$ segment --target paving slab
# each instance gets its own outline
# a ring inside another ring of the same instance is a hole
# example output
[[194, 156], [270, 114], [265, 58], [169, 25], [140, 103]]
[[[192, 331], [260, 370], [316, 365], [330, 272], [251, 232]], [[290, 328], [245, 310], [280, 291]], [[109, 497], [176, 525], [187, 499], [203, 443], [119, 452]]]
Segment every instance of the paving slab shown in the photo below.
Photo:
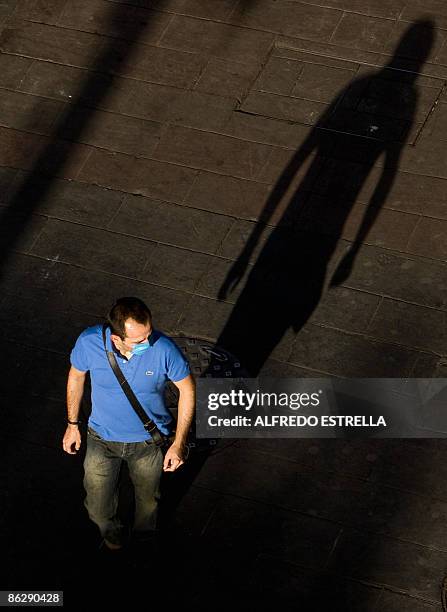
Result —
[[344, 88], [355, 75], [354, 70], [335, 69], [330, 67], [314, 65], [305, 63], [301, 72], [291, 92], [291, 95], [300, 98], [308, 98], [320, 102], [331, 102], [334, 97]]
[[260, 65], [255, 62], [246, 62], [246, 58], [241, 57], [239, 61], [234, 61], [212, 57], [208, 62], [195, 86], [196, 90], [215, 95], [224, 96], [231, 96], [239, 100], [245, 94], [260, 69]]
[[363, 584], [357, 581], [349, 581], [326, 572], [311, 572], [305, 568], [280, 561], [267, 555], [259, 555], [251, 574], [251, 585], [258, 585], [260, 597], [264, 600], [274, 600], [282, 607], [286, 609], [293, 609], [297, 601], [301, 602], [300, 607], [307, 612], [324, 607], [329, 600], [334, 610], [354, 612], [360, 608], [366, 612], [377, 610], [377, 605], [382, 591], [377, 587]]
[[28, 19], [55, 26], [66, 8], [67, 2], [56, 0], [51, 0], [43, 5], [39, 2], [35, 2], [34, 0], [23, 0], [25, 2], [17, 3], [13, 12], [14, 16], [17, 17]]
[[[249, 549], [254, 556], [262, 554], [270, 555], [276, 559], [293, 563], [304, 562], [310, 569], [323, 569], [340, 532], [340, 527], [332, 523], [321, 521], [316, 518], [279, 510], [269, 505], [262, 504], [232, 496], [224, 496], [218, 503], [204, 529], [204, 536], [211, 541], [226, 538], [226, 545], [236, 551], [240, 549]], [[232, 532], [228, 533], [228, 522], [232, 522]]]
[[160, 160], [184, 165], [188, 164], [196, 168], [248, 179], [257, 179], [271, 152], [271, 147], [257, 143], [245, 142], [228, 137], [197, 130], [192, 130], [181, 127], [174, 127], [166, 131], [153, 156]]
[[432, 604], [415, 598], [411, 598], [407, 596], [387, 591], [384, 591], [379, 601], [380, 609], [386, 612], [397, 612], [403, 609], [413, 612], [433, 612], [439, 609], [439, 604]]
[[114, 235], [108, 232], [58, 220], [50, 219], [33, 248], [31, 253], [53, 260], [82, 266], [85, 265], [93, 269], [105, 271], [111, 270], [115, 273], [140, 277], [148, 260], [152, 255], [156, 245], [152, 242], [126, 236]]
[[[27, 93], [66, 101], [75, 100], [79, 103], [93, 101], [101, 108], [101, 101], [98, 101], [98, 92], [107, 89], [106, 100], [114, 99], [114, 91], [119, 89], [119, 85], [113, 82], [113, 76], [99, 73], [94, 74], [93, 88], [84, 88], [85, 80], [92, 74], [85, 68], [79, 68], [62, 64], [53, 64], [46, 61], [36, 59], [30, 60], [28, 68], [25, 73], [17, 82], [13, 82], [10, 87]], [[109, 102], [111, 110], [114, 110], [112, 102]], [[18, 56], [5, 56], [9, 57], [20, 57]]]
[[[14, 303], [21, 302], [25, 313], [33, 307], [29, 297], [31, 289], [39, 311], [45, 318], [55, 316], [55, 312], [60, 311], [64, 313], [63, 318], [65, 323], [80, 316], [89, 326], [101, 322], [110, 308], [118, 297], [137, 293], [146, 299], [160, 328], [165, 328], [171, 332], [175, 330], [182, 310], [186, 307], [191, 296], [183, 292], [173, 290], [114, 273], [103, 273], [94, 267], [84, 268], [77, 265], [71, 265], [50, 259], [17, 254], [11, 259], [10, 272], [2, 280], [2, 288], [4, 292], [4, 307], [6, 312], [12, 312]], [[71, 295], [69, 311], [67, 311], [66, 295]], [[83, 286], [83, 293], [79, 292], [79, 286]]]
[[166, 245], [159, 244], [151, 255], [144, 269], [141, 273], [141, 278], [155, 284], [185, 291], [193, 293], [203, 276], [212, 264], [214, 258], [206, 254], [195, 252]]
[[381, 301], [379, 296], [368, 293], [363, 293], [359, 291], [355, 291], [342, 287], [334, 287], [326, 292], [309, 320], [312, 323], [327, 325], [348, 330], [361, 332], [368, 328], [368, 326], [375, 315]]
[[[434, 496], [440, 499], [446, 499], [442, 484], [444, 478], [445, 464], [443, 459], [445, 451], [445, 445], [440, 449], [435, 440], [427, 439], [425, 445], [418, 444], [413, 440], [407, 440], [398, 445], [392, 445], [384, 444], [379, 460], [373, 467], [371, 478], [380, 480], [384, 483], [397, 488], [401, 487], [424, 495], [431, 491]], [[417, 465], [421, 465], [421, 469], [417, 469]]]
[[414, 547], [408, 543], [388, 540], [385, 544], [381, 537], [360, 537], [355, 531], [348, 531], [339, 539], [338, 548], [333, 558], [333, 567], [337, 566], [337, 572], [358, 579], [365, 578], [363, 567], [368, 566], [368, 575], [376, 584], [385, 585], [402, 589], [403, 585], [410, 582], [411, 586], [408, 590], [409, 594], [430, 600], [434, 603], [439, 602], [439, 574], [445, 571], [446, 552]]
[[63, 140], [56, 140], [22, 131], [4, 128], [0, 128], [0, 138], [2, 145], [2, 152], [0, 158], [2, 165], [8, 166], [25, 170], [31, 170], [34, 165], [42, 174], [49, 174], [63, 178], [72, 179], [76, 177], [88, 158], [92, 154], [92, 149], [86, 145], [69, 143]]
[[223, 302], [215, 302], [215, 300], [205, 298], [198, 296], [193, 296], [182, 316], [179, 322], [179, 328], [187, 334], [193, 336], [201, 337], [205, 339], [213, 339], [221, 330], [231, 311], [231, 305]]
[[124, 196], [123, 192], [115, 191], [90, 184], [76, 181], [51, 178], [37, 175], [33, 176], [25, 172], [17, 172], [9, 189], [2, 194], [2, 200], [8, 205], [25, 207], [34, 201], [36, 193], [43, 194], [39, 199], [38, 209], [40, 214], [51, 217], [88, 226], [103, 228], [107, 226], [119, 211]]
[[[348, 13], [358, 13], [373, 17], [378, 17], [394, 19], [399, 17], [404, 9], [406, 10], [405, 1], [403, 0], [373, 0], [366, 5], [362, 0], [324, 0], [324, 6], [336, 9], [342, 10]], [[319, 7], [319, 2], [313, 0], [309, 0], [308, 3]]]
[[142, 7], [129, 7], [117, 13], [116, 8], [111, 4], [102, 0], [85, 0], [74, 3], [66, 3], [56, 21], [57, 25], [70, 30], [97, 33], [107, 36], [130, 40], [134, 40], [136, 30], [141, 31], [139, 38], [141, 42], [148, 44], [156, 44], [163, 34], [171, 19], [170, 15], [162, 12], [149, 10]]
[[194, 207], [226, 215], [234, 218], [257, 219], [261, 208], [269, 193], [270, 189], [269, 185], [253, 181], [236, 179], [238, 178], [207, 172], [200, 172], [186, 198], [185, 203]]
[[27, 215], [18, 213], [16, 214], [9, 214], [9, 208], [3, 207], [0, 209], [3, 214], [3, 219], [2, 227], [0, 231], [5, 241], [10, 239], [13, 236], [17, 236], [14, 246], [16, 250], [26, 253], [30, 251], [45, 227], [48, 221], [46, 217], [39, 215]]
[[[286, 147], [296, 151], [301, 145], [307, 143], [312, 150], [312, 143], [310, 138], [308, 143], [307, 141], [312, 132], [310, 127], [289, 123], [236, 111], [232, 115], [229, 121], [224, 127], [224, 132], [247, 140]], [[318, 139], [320, 143], [324, 138], [323, 134], [321, 139]]]
[[265, 66], [263, 66], [258, 77], [254, 83], [253, 88], [259, 91], [265, 91], [278, 94], [290, 95], [303, 69], [303, 63], [298, 61], [291, 60], [287, 58], [281, 58], [270, 56]]
[[[65, 282], [60, 283], [61, 290], [71, 295], [70, 309], [75, 312], [79, 312], [89, 314], [98, 318], [98, 322], [104, 317], [115, 301], [117, 297], [121, 296], [132, 295], [135, 291], [135, 280], [112, 272], [106, 273], [96, 270], [91, 266], [84, 268], [77, 265], [63, 264], [58, 264], [58, 267], [64, 269]], [[76, 292], [76, 288], [82, 286], [83, 292]]]
[[[364, 246], [359, 253], [356, 262], [352, 275], [345, 284], [350, 287], [357, 289], [363, 289], [369, 292], [399, 299], [421, 305], [444, 309], [445, 300], [444, 295], [444, 263], [426, 258], [417, 258], [413, 256], [385, 250], [371, 246]], [[417, 284], [411, 285], [410, 279], [415, 273], [420, 274], [421, 282]]]
[[114, 40], [108, 52], [107, 59], [110, 73], [121, 75], [152, 82], [180, 87], [187, 87], [195, 83], [201, 72], [205, 58], [171, 48], [163, 48], [145, 45], [132, 45], [132, 52], [129, 57], [129, 43]]
[[379, 52], [383, 50], [385, 44], [389, 39], [393, 30], [394, 25], [393, 21], [373, 17], [369, 17], [349, 13], [343, 15], [330, 41], [347, 47], [359, 48], [363, 50]]
[[315, 125], [320, 117], [326, 110], [328, 105], [320, 102], [301, 100], [298, 102], [295, 98], [283, 97], [276, 94], [260, 91], [254, 91], [249, 93], [242, 106], [241, 110], [250, 114], [259, 115], [269, 118], [274, 118], [301, 124]]
[[0, 122], [2, 126], [8, 127], [31, 132], [45, 134], [51, 133], [55, 123], [63, 108], [63, 103], [61, 102], [39, 98], [17, 92], [5, 90], [1, 98], [0, 111]]
[[10, 257], [7, 271], [2, 275], [1, 286], [3, 294], [15, 296], [18, 301], [22, 298], [28, 299], [31, 293], [36, 299], [61, 309], [66, 308], [66, 301], [67, 289], [73, 274], [73, 269], [52, 260], [18, 252]]
[[302, 5], [292, 2], [288, 3], [280, 2], [273, 3], [265, 0], [260, 0], [234, 13], [231, 18], [231, 22], [240, 25], [259, 30], [264, 30], [292, 36], [299, 38], [304, 37], [320, 41], [329, 41], [343, 14], [341, 11], [327, 9], [323, 6], [317, 7], [306, 3]]
[[193, 485], [189, 489], [182, 499], [176, 510], [174, 518], [174, 525], [188, 535], [199, 537], [203, 534], [206, 527], [216, 508], [223, 496], [219, 493]]
[[[58, 352], [66, 352], [71, 350], [77, 337], [83, 329], [98, 322], [97, 317], [82, 313], [70, 313], [65, 310], [55, 311], [44, 302], [36, 299], [22, 298], [18, 300], [17, 296], [9, 295], [2, 302], [2, 319], [4, 324], [9, 321], [8, 330], [4, 338], [20, 342], [25, 337], [33, 336], [33, 346]], [[35, 318], [39, 319], [42, 323], [37, 329], [34, 322]]]
[[61, 137], [67, 140], [76, 140], [98, 148], [125, 153], [139, 157], [150, 158], [159, 142], [161, 134], [161, 125], [156, 122], [121, 116], [114, 113], [95, 111], [95, 122], [92, 126], [88, 120], [92, 110], [87, 109], [69, 108], [66, 112], [65, 118], [59, 119], [64, 122], [60, 131]]
[[296, 463], [296, 469], [312, 470], [316, 472], [326, 472], [348, 476], [352, 476], [366, 480], [370, 478], [376, 463], [386, 451], [383, 447], [388, 448], [393, 446], [394, 441], [390, 440], [365, 439], [361, 440], [331, 439], [276, 439], [272, 438], [257, 439], [239, 439], [237, 445], [249, 451], [252, 450], [270, 455], [272, 460], [277, 457]]
[[[394, 174], [393, 182], [383, 207], [426, 216], [444, 219], [447, 213], [447, 206], [445, 202], [446, 186], [445, 179], [399, 171]], [[371, 197], [380, 176], [383, 172], [383, 168], [373, 168], [370, 174], [361, 187], [357, 197], [359, 201], [367, 203]], [[428, 199], [426, 193], [431, 193]]]
[[238, 3], [238, 0], [218, 0], [211, 6], [207, 0], [177, 0], [166, 3], [160, 0], [156, 6], [161, 10], [167, 10], [176, 14], [192, 16], [215, 21], [225, 20], [231, 13]]
[[232, 59], [237, 61], [243, 58], [247, 59], [259, 59], [266, 56], [274, 39], [272, 34], [254, 29], [244, 29], [223, 24], [185, 17], [175, 16], [166, 30], [160, 42], [161, 46], [192, 53], [200, 53], [215, 57], [222, 57]]
[[103, 40], [97, 35], [88, 33], [55, 28], [49, 25], [21, 19], [17, 17], [8, 21], [7, 25], [3, 27], [0, 36], [0, 48], [2, 52], [82, 67], [92, 66], [103, 45]]
[[441, 355], [445, 355], [447, 351], [447, 340], [444, 334], [446, 327], [444, 319], [445, 313], [437, 310], [424, 308], [388, 299], [384, 299], [379, 306], [367, 328], [367, 332], [384, 339], [392, 339], [398, 343], [410, 346], [418, 346], [422, 349], [432, 350]]
[[119, 210], [113, 217], [108, 226], [112, 230], [121, 232], [131, 235], [154, 240], [158, 242], [191, 249], [210, 254], [215, 253], [226, 238], [234, 223], [233, 219], [226, 216], [212, 213], [187, 206], [183, 206], [143, 197], [126, 194]]
[[440, 261], [445, 261], [447, 256], [445, 249], [445, 242], [444, 238], [446, 230], [446, 221], [437, 219], [423, 218], [418, 224], [409, 242], [408, 247], [409, 252], [430, 257]]
[[400, 168], [404, 171], [412, 172], [416, 174], [426, 175], [432, 177], [447, 178], [447, 170], [444, 164], [444, 160], [439, 156], [443, 145], [439, 141], [433, 140], [428, 147], [427, 144], [421, 143], [421, 146], [412, 148], [409, 147], [403, 150], [400, 164]]
[[197, 171], [193, 169], [172, 164], [166, 164], [153, 160], [147, 160], [140, 158], [136, 160], [133, 156], [105, 151], [100, 149], [94, 149], [87, 164], [82, 168], [77, 177], [81, 182], [92, 183], [108, 188], [152, 197], [165, 199], [169, 201], [180, 202], [184, 199], [196, 177]]
[[[319, 378], [326, 375], [322, 373], [314, 370], [295, 366], [280, 359], [275, 359], [271, 358], [266, 360], [260, 371], [260, 375], [263, 376], [277, 378], [283, 377], [296, 378], [309, 378], [313, 377]], [[288, 356], [290, 354], [289, 350]]]
[[362, 377], [393, 378], [399, 373], [409, 373], [418, 353], [414, 350], [384, 342], [379, 342], [360, 335], [352, 335], [333, 329], [308, 323], [297, 335], [293, 351], [290, 360], [293, 364], [314, 368], [318, 367], [327, 372], [332, 372], [353, 377]]
[[[8, 402], [8, 406], [2, 410], [2, 418], [10, 436], [30, 443], [39, 446], [47, 446], [60, 449], [65, 428], [63, 423], [60, 422], [59, 416], [64, 407], [64, 399], [53, 400], [39, 396], [27, 395], [14, 402]], [[49, 421], [57, 424], [52, 431], [44, 424]], [[52, 391], [46, 388], [45, 395]], [[52, 393], [57, 394], [57, 389]], [[55, 443], [57, 438], [58, 444]]]

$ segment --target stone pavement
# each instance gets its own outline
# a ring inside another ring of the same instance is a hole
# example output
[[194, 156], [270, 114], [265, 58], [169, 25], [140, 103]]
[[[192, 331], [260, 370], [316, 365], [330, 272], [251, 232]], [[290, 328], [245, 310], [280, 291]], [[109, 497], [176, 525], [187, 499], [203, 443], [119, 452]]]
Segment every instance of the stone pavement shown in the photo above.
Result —
[[[97, 576], [99, 565], [89, 545], [93, 532], [82, 507], [82, 456], [64, 456], [59, 446], [65, 423], [64, 395], [69, 351], [81, 329], [99, 321], [117, 296], [138, 295], [152, 306], [158, 327], [169, 333], [215, 341], [239, 356], [251, 371], [277, 376], [442, 377], [446, 374], [447, 248], [447, 8], [438, 0], [5, 0], [0, 3], [0, 193], [1, 203], [0, 316], [3, 328], [2, 374], [2, 542], [6, 562], [0, 589], [65, 588], [67, 601], [82, 600], [90, 583], [100, 596], [127, 602], [139, 588], [134, 576], [123, 573]], [[155, 562], [164, 572], [155, 581], [170, 603], [191, 602], [196, 608], [234, 606], [236, 601], [261, 608], [271, 596], [282, 609], [416, 612], [440, 610], [439, 584], [447, 569], [447, 466], [444, 440], [242, 440], [221, 446], [191, 476], [170, 525], [168, 547]]]

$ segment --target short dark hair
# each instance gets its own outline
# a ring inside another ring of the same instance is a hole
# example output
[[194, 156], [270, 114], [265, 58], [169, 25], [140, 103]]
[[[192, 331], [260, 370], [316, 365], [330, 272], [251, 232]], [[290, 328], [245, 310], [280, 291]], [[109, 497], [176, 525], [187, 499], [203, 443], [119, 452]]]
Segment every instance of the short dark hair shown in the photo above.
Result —
[[134, 320], [138, 323], [143, 324], [147, 324], [152, 322], [152, 317], [151, 312], [147, 305], [141, 300], [135, 297], [123, 297], [118, 299], [109, 312], [107, 318], [108, 322], [112, 329], [112, 332], [117, 335], [122, 339], [126, 337], [125, 323], [129, 318]]

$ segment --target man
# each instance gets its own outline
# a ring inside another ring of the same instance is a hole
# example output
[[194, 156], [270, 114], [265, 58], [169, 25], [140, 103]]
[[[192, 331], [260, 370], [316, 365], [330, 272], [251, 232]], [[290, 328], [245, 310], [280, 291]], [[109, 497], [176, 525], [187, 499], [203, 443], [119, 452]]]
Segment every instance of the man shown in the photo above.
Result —
[[107, 351], [114, 351], [120, 368], [144, 409], [162, 433], [169, 434], [172, 418], [165, 406], [163, 396], [166, 382], [169, 378], [179, 390], [178, 418], [174, 442], [164, 457], [162, 452], [151, 440], [117, 380], [110, 365], [104, 348], [101, 325], [89, 327], [80, 334], [71, 353], [71, 367], [68, 378], [67, 391], [68, 421], [63, 441], [63, 450], [73, 455], [80, 449], [79, 413], [87, 370], [90, 372], [92, 392], [92, 411], [88, 422], [87, 445], [84, 467], [85, 504], [90, 518], [98, 527], [108, 550], [119, 550], [124, 544], [124, 528], [117, 516], [119, 474], [122, 461], [126, 460], [135, 493], [135, 515], [133, 534], [136, 540], [144, 540], [155, 532], [161, 471], [173, 472], [183, 464], [186, 439], [193, 418], [195, 402], [195, 385], [186, 359], [172, 340], [153, 328], [151, 312], [142, 301], [134, 297], [126, 297], [118, 300], [109, 313], [106, 334]]

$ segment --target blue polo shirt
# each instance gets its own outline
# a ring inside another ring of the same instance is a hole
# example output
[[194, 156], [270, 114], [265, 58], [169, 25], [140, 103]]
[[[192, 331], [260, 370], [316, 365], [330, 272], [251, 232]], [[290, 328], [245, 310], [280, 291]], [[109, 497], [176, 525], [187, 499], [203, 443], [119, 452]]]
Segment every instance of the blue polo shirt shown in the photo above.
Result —
[[[70, 356], [71, 363], [77, 370], [90, 372], [92, 409], [88, 424], [106, 441], [139, 442], [150, 438], [125, 395], [112, 370], [105, 351], [102, 336], [102, 325], [95, 325], [84, 330], [78, 338]], [[169, 434], [172, 418], [164, 403], [164, 389], [168, 379], [174, 382], [180, 381], [190, 374], [188, 362], [173, 340], [155, 329], [150, 337], [150, 348], [139, 355], [134, 355], [129, 359], [121, 355], [114, 346], [110, 337], [111, 331], [108, 326], [106, 334], [107, 351], [114, 350], [119, 366], [136, 396], [149, 416], [163, 433]]]

